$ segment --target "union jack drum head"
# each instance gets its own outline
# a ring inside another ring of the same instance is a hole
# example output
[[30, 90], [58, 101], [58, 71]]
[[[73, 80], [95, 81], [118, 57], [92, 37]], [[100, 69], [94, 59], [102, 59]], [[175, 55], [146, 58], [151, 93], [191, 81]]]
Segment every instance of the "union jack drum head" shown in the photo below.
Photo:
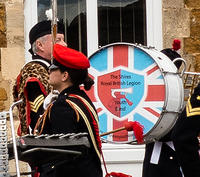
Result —
[[[115, 43], [104, 47], [97, 51], [89, 58], [91, 66], [89, 70], [89, 74], [95, 81], [93, 88], [88, 93], [98, 111], [100, 130], [100, 134], [114, 130], [124, 126], [125, 123], [131, 121], [137, 121], [144, 126], [145, 142], [152, 141], [163, 136], [172, 127], [183, 104], [183, 91], [182, 80], [177, 73], [177, 70], [174, 64], [170, 59], [160, 52], [154, 49], [132, 44], [124, 43]], [[134, 143], [136, 140], [133, 132], [124, 130], [104, 136], [102, 139], [109, 142], [120, 143]]]

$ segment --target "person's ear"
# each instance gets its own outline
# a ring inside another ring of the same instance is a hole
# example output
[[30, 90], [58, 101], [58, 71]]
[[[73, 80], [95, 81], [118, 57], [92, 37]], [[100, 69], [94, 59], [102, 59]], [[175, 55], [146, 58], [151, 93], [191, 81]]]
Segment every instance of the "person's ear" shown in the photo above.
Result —
[[38, 50], [43, 51], [44, 49], [43, 50], [43, 45], [41, 41], [37, 40], [36, 41], [36, 45]]
[[69, 77], [69, 75], [67, 71], [64, 71], [62, 79], [62, 81], [66, 81]]

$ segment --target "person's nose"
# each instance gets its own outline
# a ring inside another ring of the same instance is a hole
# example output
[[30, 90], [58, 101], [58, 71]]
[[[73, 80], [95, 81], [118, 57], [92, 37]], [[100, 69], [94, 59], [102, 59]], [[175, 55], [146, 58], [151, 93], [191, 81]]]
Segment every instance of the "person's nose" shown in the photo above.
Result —
[[60, 45], [68, 47], [66, 46], [68, 46], [66, 42], [63, 40], [61, 42], [60, 40]]

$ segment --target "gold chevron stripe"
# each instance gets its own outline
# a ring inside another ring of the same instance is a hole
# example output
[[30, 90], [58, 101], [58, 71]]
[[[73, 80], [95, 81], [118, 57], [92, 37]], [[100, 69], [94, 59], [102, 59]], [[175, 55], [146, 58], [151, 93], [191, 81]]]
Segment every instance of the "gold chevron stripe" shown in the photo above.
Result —
[[197, 100], [200, 100], [200, 96], [197, 96]]
[[44, 95], [41, 94], [41, 95], [36, 98], [32, 103], [30, 100], [30, 105], [31, 111], [36, 112], [38, 111], [39, 107], [43, 104], [44, 100]]
[[187, 117], [198, 115], [200, 115], [200, 107], [192, 108], [191, 101], [190, 103], [190, 99], [189, 97], [186, 107], [186, 111]]
[[76, 108], [80, 114], [83, 118], [85, 122], [89, 132], [90, 136], [96, 152], [99, 158], [101, 159], [101, 155], [97, 147], [97, 146], [94, 136], [91, 126], [84, 112], [80, 109], [78, 105], [77, 105], [73, 102], [69, 100], [67, 101], [70, 101], [74, 108]]

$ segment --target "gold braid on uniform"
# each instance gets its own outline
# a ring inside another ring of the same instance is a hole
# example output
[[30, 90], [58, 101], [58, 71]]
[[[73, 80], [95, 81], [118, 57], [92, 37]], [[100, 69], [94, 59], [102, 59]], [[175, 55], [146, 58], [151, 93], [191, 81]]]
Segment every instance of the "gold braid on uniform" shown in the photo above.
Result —
[[[80, 117], [79, 118], [79, 114], [80, 114], [84, 121], [87, 127], [92, 143], [97, 154], [99, 158], [100, 160], [101, 158], [101, 147], [98, 147], [98, 143], [97, 145], [98, 139], [96, 143], [95, 136], [95, 135], [90, 124], [90, 122], [87, 117], [83, 110], [74, 102], [72, 100], [66, 99], [66, 102], [71, 106], [74, 111], [75, 111], [76, 115], [78, 114], [77, 121], [78, 121]], [[91, 105], [89, 106], [88, 106], [89, 104], [85, 99], [80, 96], [74, 95], [72, 96], [68, 96], [71, 97], [76, 96], [83, 101], [92, 113], [96, 114], [95, 110], [93, 109]], [[94, 117], [98, 117], [97, 115]]]
[[187, 117], [193, 116], [200, 115], [200, 96], [198, 95], [192, 95], [188, 100], [186, 107], [186, 111]]
[[31, 111], [35, 112], [35, 114], [43, 103], [44, 101], [44, 95], [42, 94], [40, 95], [32, 102], [30, 100], [30, 107]]
[[[21, 71], [21, 76], [19, 81], [20, 82], [15, 84], [13, 90], [14, 100], [16, 101], [20, 99], [24, 100], [23, 101], [23, 103], [19, 105], [19, 116], [21, 128], [21, 134], [27, 134], [27, 125], [26, 108], [26, 100], [24, 94], [24, 88], [28, 79], [32, 78], [30, 77], [34, 77], [36, 78], [41, 82], [45, 89], [48, 95], [51, 89], [48, 82], [49, 76], [48, 72], [45, 67], [40, 64], [36, 62], [31, 62], [27, 64], [26, 64]], [[16, 93], [16, 89], [17, 87], [19, 88], [18, 93]]]
[[47, 108], [47, 109], [43, 114], [38, 120], [35, 126], [34, 131], [34, 135], [41, 135], [43, 131], [45, 124], [47, 116], [50, 118], [50, 115], [51, 109], [53, 105], [52, 102]]

